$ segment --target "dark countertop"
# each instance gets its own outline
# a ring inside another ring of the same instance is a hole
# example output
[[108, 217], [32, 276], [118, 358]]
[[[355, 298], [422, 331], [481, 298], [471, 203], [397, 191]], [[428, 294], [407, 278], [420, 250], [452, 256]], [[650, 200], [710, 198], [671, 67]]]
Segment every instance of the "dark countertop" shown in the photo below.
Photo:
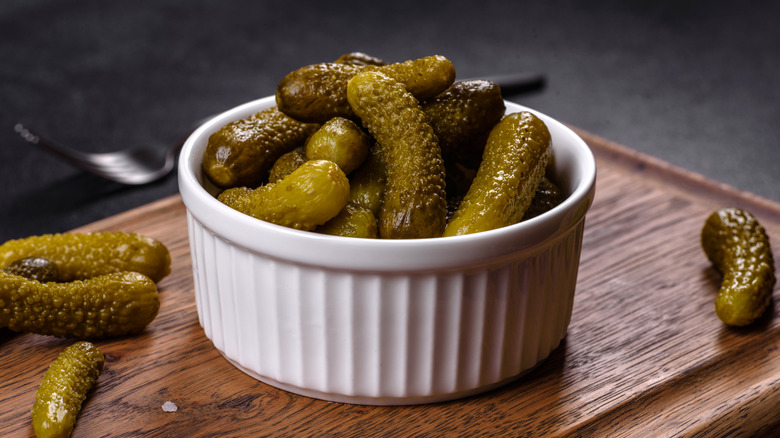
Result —
[[141, 145], [169, 145], [181, 138], [200, 118], [275, 92], [276, 83], [288, 72], [303, 65], [331, 60], [349, 51], [363, 51], [391, 62], [437, 54], [447, 56], [455, 65], [459, 78], [514, 72], [542, 72], [547, 80], [544, 90], [505, 97], [533, 108], [569, 124], [749, 192], [780, 202], [780, 80], [777, 72], [780, 68], [780, 2], [751, 2], [751, 9], [732, 1], [614, 1], [442, 2], [396, 1], [380, 7], [368, 2], [318, 1], [152, 1], [133, 2], [5, 0], [0, 8], [0, 240], [67, 230], [177, 193], [175, 175], [149, 186], [125, 188], [85, 174], [19, 139], [13, 127], [19, 121], [61, 142], [90, 151], [106, 151]]

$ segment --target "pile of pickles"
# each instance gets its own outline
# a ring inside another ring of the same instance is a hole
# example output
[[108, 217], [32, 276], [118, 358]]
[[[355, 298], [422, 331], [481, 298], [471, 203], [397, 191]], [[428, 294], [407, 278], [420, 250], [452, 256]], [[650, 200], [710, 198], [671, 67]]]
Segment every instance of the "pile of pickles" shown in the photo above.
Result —
[[363, 53], [348, 53], [333, 61], [305, 66], [289, 73], [277, 84], [276, 105], [242, 120], [229, 123], [210, 136], [202, 161], [203, 172], [220, 191], [218, 199], [231, 208], [261, 220], [296, 229], [348, 237], [395, 239], [416, 239], [469, 234], [500, 228], [540, 214], [561, 202], [563, 196], [559, 188], [544, 174], [552, 154], [550, 133], [543, 121], [527, 111], [507, 115], [499, 85], [488, 81], [455, 81], [455, 67], [446, 57], [436, 55], [392, 64]]
[[105, 357], [97, 347], [85, 339], [96, 339], [136, 334], [144, 330], [157, 316], [161, 304], [156, 283], [170, 273], [171, 258], [168, 249], [156, 239], [134, 233], [116, 232], [50, 234], [10, 240], [0, 245], [0, 327], [15, 331], [66, 338], [82, 339], [64, 349], [47, 370], [37, 391], [31, 417], [36, 437], [70, 437], [83, 402], [103, 369]]

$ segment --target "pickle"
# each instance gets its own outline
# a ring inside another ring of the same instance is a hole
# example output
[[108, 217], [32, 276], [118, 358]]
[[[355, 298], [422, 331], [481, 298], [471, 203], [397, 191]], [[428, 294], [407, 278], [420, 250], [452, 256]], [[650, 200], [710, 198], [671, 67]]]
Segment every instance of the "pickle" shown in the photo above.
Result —
[[379, 214], [383, 199], [386, 183], [386, 171], [382, 156], [381, 147], [377, 142], [371, 148], [367, 160], [350, 176], [350, 191], [349, 202], [353, 203], [359, 206], [369, 209], [376, 218]]
[[16, 331], [70, 338], [101, 338], [141, 332], [156, 316], [161, 303], [155, 283], [145, 275], [135, 272], [126, 272], [106, 274], [84, 280], [77, 280], [65, 283], [43, 283], [0, 271], [0, 326]]
[[535, 217], [548, 211], [561, 203], [565, 199], [559, 187], [546, 177], [543, 177], [542, 180], [537, 188], [528, 210], [525, 213], [522, 219], [525, 220]]
[[539, 119], [529, 112], [520, 112], [505, 116], [490, 132], [481, 164], [471, 185], [462, 202], [447, 225], [443, 236], [450, 236], [475, 233], [503, 227], [519, 222], [528, 208], [545, 171], [551, 152], [551, 136], [545, 124]]
[[305, 122], [323, 123], [334, 117], [355, 118], [355, 114], [348, 102], [346, 94], [346, 87], [349, 80], [362, 71], [381, 71], [402, 83], [418, 99], [423, 100], [434, 96], [444, 91], [455, 81], [455, 71], [451, 62], [442, 56], [430, 56], [424, 58], [380, 66], [374, 65], [361, 65], [337, 63], [323, 63], [310, 65], [297, 69], [285, 76], [277, 87], [276, 102], [280, 111], [297, 120]]
[[317, 232], [324, 234], [347, 237], [368, 238], [376, 238], [378, 234], [376, 217], [370, 210], [352, 203], [347, 203], [346, 205], [338, 215], [323, 225], [317, 228]]
[[382, 147], [387, 175], [387, 183], [379, 218], [379, 235], [383, 238], [416, 238], [439, 237], [443, 231], [446, 219], [445, 174], [443, 161], [436, 137], [417, 101], [402, 84], [378, 71], [366, 71], [355, 76], [348, 84], [347, 93], [349, 102], [364, 125]]
[[365, 65], [374, 65], [378, 66], [382, 65], [386, 65], [387, 63], [380, 59], [369, 55], [365, 53], [361, 52], [350, 52], [352, 53], [343, 54], [334, 62], [340, 64]]
[[67, 233], [42, 235], [7, 241], [0, 248], [0, 266], [6, 266], [19, 259], [30, 257], [42, 257], [55, 263], [59, 269], [59, 281], [65, 282], [93, 277], [113, 272], [132, 271], [141, 273], [149, 277], [155, 282], [159, 281], [170, 273], [170, 255], [167, 248], [160, 242], [153, 238], [133, 233], [117, 232], [98, 232], [94, 233]]
[[334, 117], [322, 125], [306, 142], [304, 149], [305, 156], [309, 160], [323, 159], [335, 162], [346, 175], [350, 173], [361, 165], [368, 155], [370, 147], [370, 139], [354, 121], [340, 117]]
[[37, 438], [57, 438], [70, 436], [83, 403], [89, 391], [96, 383], [104, 366], [105, 357], [97, 347], [85, 340], [71, 345], [61, 352], [48, 368], [38, 388], [32, 410], [32, 424]]
[[56, 263], [41, 257], [28, 257], [12, 262], [2, 270], [7, 273], [21, 276], [29, 279], [38, 281], [43, 283], [53, 281], [59, 281], [59, 272]]
[[324, 160], [312, 160], [306, 162], [278, 183], [266, 185], [256, 189], [236, 188], [227, 190], [219, 195], [218, 199], [230, 207], [256, 218], [279, 225], [302, 230], [312, 230], [336, 216], [346, 205], [349, 194], [349, 182], [345, 174], [335, 163]]
[[275, 106], [247, 118], [227, 124], [209, 137], [208, 144], [203, 154], [202, 167], [209, 180], [221, 189], [240, 186], [256, 187], [266, 180], [268, 172], [276, 160], [283, 154], [303, 145], [308, 136], [317, 129], [317, 125], [302, 123], [287, 116], [279, 111]]
[[448, 162], [457, 162], [473, 169], [478, 169], [484, 148], [486, 135], [495, 124], [499, 122], [505, 113], [505, 106], [500, 87], [494, 83], [482, 80], [456, 82], [444, 92], [421, 104], [428, 120], [437, 136], [444, 160]]
[[291, 173], [307, 160], [303, 152], [296, 150], [292, 151], [287, 153], [278, 158], [272, 167], [269, 172], [268, 181], [270, 183], [275, 183], [283, 179], [283, 178]]
[[716, 314], [722, 322], [730, 326], [743, 326], [751, 324], [763, 314], [769, 306], [776, 280], [773, 256], [768, 237], [765, 230], [751, 213], [737, 208], [726, 208], [715, 211], [706, 219], [701, 232], [701, 242], [703, 250], [715, 269], [724, 276], [715, 303]]

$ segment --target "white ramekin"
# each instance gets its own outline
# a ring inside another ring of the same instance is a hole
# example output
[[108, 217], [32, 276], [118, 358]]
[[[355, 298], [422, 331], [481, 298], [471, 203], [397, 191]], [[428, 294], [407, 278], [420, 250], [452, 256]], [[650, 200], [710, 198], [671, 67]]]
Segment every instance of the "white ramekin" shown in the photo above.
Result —
[[[552, 132], [554, 157], [547, 171], [569, 196], [561, 205], [538, 217], [501, 229], [458, 237], [409, 240], [382, 240], [335, 237], [285, 228], [251, 218], [218, 202], [208, 188], [201, 171], [201, 158], [210, 134], [229, 122], [246, 117], [275, 104], [273, 95], [236, 107], [206, 122], [188, 138], [179, 158], [179, 186], [187, 214], [197, 309], [201, 326], [216, 348], [236, 367], [265, 383], [299, 394], [339, 402], [382, 405], [413, 404], [447, 400], [482, 392], [517, 378], [546, 358], [565, 336], [570, 319], [577, 277], [585, 216], [595, 195], [595, 159], [584, 141], [562, 124], [534, 110]], [[531, 109], [507, 102], [507, 113]]]

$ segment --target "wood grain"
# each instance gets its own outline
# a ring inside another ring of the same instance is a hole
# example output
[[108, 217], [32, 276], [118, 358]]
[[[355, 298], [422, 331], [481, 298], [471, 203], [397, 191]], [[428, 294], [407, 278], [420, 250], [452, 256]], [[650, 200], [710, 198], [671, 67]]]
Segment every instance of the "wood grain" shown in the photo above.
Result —
[[[450, 402], [408, 407], [373, 407], [332, 403], [291, 394], [258, 382], [234, 368], [213, 347], [199, 326], [194, 299], [184, 208], [178, 195], [90, 225], [76, 231], [115, 230], [140, 232], [162, 240], [173, 255], [172, 274], [160, 283], [162, 302], [160, 315], [142, 335], [96, 342], [108, 358], [105, 369], [79, 417], [73, 437], [321, 436], [610, 436], [773, 436], [780, 428], [780, 324], [777, 288], [770, 311], [754, 328], [728, 329], [715, 317], [713, 302], [720, 280], [699, 247], [699, 233], [705, 217], [716, 208], [734, 206], [749, 209], [765, 227], [773, 242], [780, 241], [780, 205], [736, 190], [580, 131], [598, 158], [597, 196], [587, 218], [579, 277], [570, 329], [561, 347], [522, 380], [482, 395]], [[71, 341], [0, 330], [0, 437], [32, 436], [29, 415], [37, 386], [50, 361]], [[179, 408], [167, 413], [161, 407], [168, 400]]]

